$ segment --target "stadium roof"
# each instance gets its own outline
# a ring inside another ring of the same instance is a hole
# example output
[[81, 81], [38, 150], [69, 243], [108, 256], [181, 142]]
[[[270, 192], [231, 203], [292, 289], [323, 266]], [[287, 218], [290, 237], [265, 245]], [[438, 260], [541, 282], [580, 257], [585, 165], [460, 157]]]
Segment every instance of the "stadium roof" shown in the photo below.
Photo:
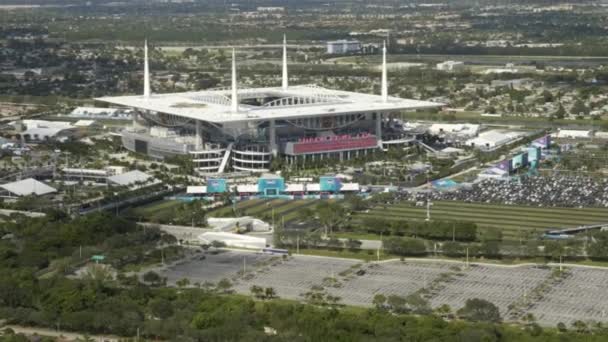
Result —
[[[147, 53], [147, 41], [144, 46], [144, 84], [143, 95], [110, 97], [103, 97], [96, 100], [112, 104], [134, 108], [141, 110], [172, 115], [178, 117], [221, 124], [222, 123], [311, 117], [370, 112], [388, 112], [441, 107], [442, 103], [397, 98], [388, 96], [388, 88], [386, 54], [386, 47], [384, 45], [381, 84], [381, 95], [377, 95], [327, 89], [314, 85], [289, 86], [288, 81], [286, 40], [284, 36], [282, 85], [278, 87], [238, 89], [235, 49], [232, 53], [231, 88], [191, 92], [159, 94], [152, 94]], [[243, 103], [243, 99], [272, 99], [268, 102], [257, 105], [253, 102]]]
[[38, 196], [56, 192], [56, 189], [45, 184], [32, 178], [28, 178], [26, 179], [1, 185], [0, 184], [0, 188], [1, 188], [17, 196], [40, 195]]
[[151, 95], [147, 98], [141, 95], [97, 98], [99, 101], [145, 110], [164, 113], [186, 118], [218, 123], [265, 120], [272, 119], [283, 119], [354, 113], [382, 111], [398, 111], [440, 107], [440, 103], [389, 97], [387, 102], [383, 102], [382, 96], [370, 94], [333, 90], [311, 85], [291, 86], [285, 90], [279, 87], [269, 88], [238, 89], [238, 99], [261, 97], [275, 97], [280, 100], [261, 106], [255, 106], [240, 104], [238, 112], [233, 112], [230, 103], [230, 90], [215, 90]]

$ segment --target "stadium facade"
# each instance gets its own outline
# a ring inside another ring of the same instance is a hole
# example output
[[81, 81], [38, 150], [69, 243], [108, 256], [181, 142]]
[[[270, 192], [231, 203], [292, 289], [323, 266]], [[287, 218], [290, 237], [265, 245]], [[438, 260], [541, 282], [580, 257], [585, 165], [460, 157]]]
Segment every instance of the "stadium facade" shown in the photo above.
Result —
[[331, 158], [342, 160], [353, 158], [390, 145], [403, 145], [411, 143], [414, 139], [395, 127], [390, 115], [401, 111], [440, 107], [440, 103], [396, 98], [388, 95], [386, 56], [386, 46], [383, 51], [381, 95], [376, 95], [327, 89], [314, 85], [289, 85], [286, 44], [284, 39], [282, 69], [282, 84], [278, 87], [256, 88], [238, 88], [235, 50], [232, 51], [231, 88], [179, 93], [151, 94], [147, 42], [144, 48], [144, 95], [132, 96], [104, 97], [97, 100], [134, 109], [133, 125], [122, 131], [122, 142], [127, 149], [157, 158], [163, 158], [178, 155], [190, 155], [200, 173], [222, 173], [228, 170], [258, 172], [268, 172], [272, 158], [281, 157], [288, 163], [305, 163], [312, 160]]

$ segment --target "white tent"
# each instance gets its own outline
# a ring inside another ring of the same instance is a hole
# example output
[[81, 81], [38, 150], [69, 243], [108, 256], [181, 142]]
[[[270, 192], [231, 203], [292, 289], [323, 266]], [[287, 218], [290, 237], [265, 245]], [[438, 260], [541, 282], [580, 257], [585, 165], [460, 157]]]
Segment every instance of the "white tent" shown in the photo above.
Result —
[[0, 188], [1, 188], [9, 193], [13, 196], [22, 196], [35, 195], [39, 196], [57, 192], [56, 189], [45, 184], [32, 178], [26, 179], [1, 185], [0, 184]]

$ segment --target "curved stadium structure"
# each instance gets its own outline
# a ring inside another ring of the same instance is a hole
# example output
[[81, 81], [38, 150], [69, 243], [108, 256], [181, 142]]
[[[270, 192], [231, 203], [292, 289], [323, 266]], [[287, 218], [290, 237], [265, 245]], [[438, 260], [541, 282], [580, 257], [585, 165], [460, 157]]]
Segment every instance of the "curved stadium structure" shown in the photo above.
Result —
[[310, 160], [333, 158], [341, 160], [352, 158], [389, 145], [406, 144], [413, 140], [394, 129], [389, 118], [391, 114], [406, 110], [441, 107], [440, 103], [405, 99], [388, 96], [386, 57], [386, 48], [383, 49], [382, 84], [382, 95], [376, 95], [327, 89], [314, 85], [289, 86], [287, 70], [287, 49], [284, 41], [282, 86], [276, 87], [238, 89], [237, 84], [236, 63], [234, 49], [232, 56], [232, 88], [179, 93], [151, 94], [146, 43], [144, 50], [144, 94], [136, 96], [104, 97], [97, 100], [134, 109], [133, 125], [122, 132], [122, 142], [127, 149], [161, 159], [169, 156], [190, 155], [198, 170], [205, 173], [222, 173], [228, 170], [258, 172], [268, 172], [272, 158], [281, 157], [288, 163], [305, 163]]

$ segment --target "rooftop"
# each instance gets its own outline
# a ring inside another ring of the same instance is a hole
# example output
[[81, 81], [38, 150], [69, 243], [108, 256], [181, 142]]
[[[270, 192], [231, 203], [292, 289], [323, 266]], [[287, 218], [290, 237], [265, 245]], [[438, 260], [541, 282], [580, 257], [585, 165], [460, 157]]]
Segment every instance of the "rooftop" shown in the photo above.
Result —
[[38, 195], [43, 195], [56, 192], [57, 190], [43, 183], [32, 178], [22, 180], [13, 182], [1, 185], [0, 186], [3, 189], [17, 196]]
[[231, 90], [227, 89], [161, 94], [154, 94], [146, 98], [141, 95], [97, 98], [100, 101], [145, 110], [164, 113], [186, 118], [218, 123], [253, 121], [257, 121], [265, 119], [288, 119], [292, 118], [381, 111], [398, 111], [440, 107], [440, 103], [389, 97], [386, 102], [378, 95], [327, 89], [313, 85], [303, 85], [299, 86], [290, 86], [285, 90], [279, 87], [238, 89], [238, 100], [261, 98], [270, 98], [277, 99], [259, 106], [240, 103], [238, 113], [231, 110]]

